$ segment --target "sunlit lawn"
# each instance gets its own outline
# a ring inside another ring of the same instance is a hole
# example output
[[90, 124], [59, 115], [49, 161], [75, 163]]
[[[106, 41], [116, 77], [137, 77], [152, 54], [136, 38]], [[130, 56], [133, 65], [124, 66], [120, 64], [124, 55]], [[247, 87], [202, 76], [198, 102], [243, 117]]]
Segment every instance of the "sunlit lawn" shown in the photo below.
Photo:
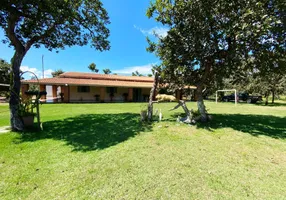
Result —
[[[42, 133], [28, 132], [23, 134], [13, 133], [0, 134], [0, 199], [285, 199], [286, 193], [286, 107], [285, 102], [280, 102], [274, 106], [240, 104], [235, 107], [233, 103], [220, 103], [206, 102], [207, 107], [213, 116], [213, 121], [207, 124], [195, 126], [184, 125], [176, 122], [177, 115], [183, 114], [181, 108], [175, 111], [168, 111], [176, 103], [161, 103], [155, 105], [155, 109], [161, 109], [163, 114], [163, 121], [150, 124], [140, 124], [139, 119], [140, 103], [114, 104], [48, 104], [40, 106], [44, 130]], [[0, 126], [9, 125], [8, 104], [0, 104]], [[195, 109], [195, 103], [188, 103], [189, 109]]]

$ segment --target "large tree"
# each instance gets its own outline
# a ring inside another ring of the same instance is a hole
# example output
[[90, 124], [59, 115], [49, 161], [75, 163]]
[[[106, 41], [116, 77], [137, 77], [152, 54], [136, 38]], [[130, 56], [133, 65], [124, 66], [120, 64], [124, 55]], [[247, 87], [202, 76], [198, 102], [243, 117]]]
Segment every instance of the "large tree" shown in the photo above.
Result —
[[15, 52], [13, 58], [11, 59], [12, 67], [13, 83], [11, 87], [11, 97], [9, 102], [11, 114], [10, 118], [12, 130], [23, 130], [23, 124], [18, 114], [19, 97], [20, 89], [20, 66], [23, 59], [31, 47], [39, 48], [41, 45], [50, 50], [57, 49], [62, 49], [66, 46], [80, 45], [81, 46], [89, 44], [96, 49], [101, 51], [110, 49], [108, 38], [109, 34], [109, 30], [106, 26], [109, 22], [109, 17], [100, 0], [68, 0], [64, 1], [44, 0], [2, 0], [0, 10], [0, 25], [3, 29], [5, 33], [5, 37], [3, 41], [14, 48]]
[[[155, 41], [147, 39], [149, 46], [147, 50], [156, 54], [162, 61], [162, 66], [156, 68], [161, 74], [162, 79], [170, 85], [196, 85], [197, 88], [196, 93], [198, 100], [197, 105], [203, 122], [208, 120], [205, 106], [203, 100], [203, 91], [212, 85], [214, 81], [227, 77], [246, 61], [252, 52], [260, 52], [265, 41], [266, 35], [268, 36], [267, 42], [272, 43], [278, 42], [283, 45], [283, 38], [279, 37], [280, 41], [275, 39], [271, 40], [273, 33], [269, 33], [274, 26], [280, 28], [276, 28], [277, 34], [282, 32], [281, 14], [284, 8], [281, 0], [273, 1], [262, 1], [256, 0], [252, 1], [240, 0], [235, 1], [229, 0], [220, 0], [216, 1], [210, 0], [199, 1], [192, 0], [188, 1], [182, 0], [156, 0], [151, 2], [146, 14], [150, 18], [155, 18], [156, 21], [169, 28], [168, 33], [166, 37], [160, 37]], [[279, 5], [272, 9], [274, 3], [279, 1]]]
[[[228, 81], [232, 86], [241, 90], [251, 93], [258, 93], [265, 96], [265, 103], [267, 106], [269, 97], [272, 93], [272, 103], [274, 103], [275, 95], [279, 95], [286, 91], [286, 55], [279, 57], [278, 62], [268, 57], [268, 59], [261, 58], [258, 62], [254, 60], [248, 64], [256, 66], [250, 70], [249, 67], [245, 66], [248, 69], [237, 72], [238, 76], [232, 76]], [[260, 66], [264, 64], [266, 66]], [[226, 81], [223, 82], [226, 83]]]

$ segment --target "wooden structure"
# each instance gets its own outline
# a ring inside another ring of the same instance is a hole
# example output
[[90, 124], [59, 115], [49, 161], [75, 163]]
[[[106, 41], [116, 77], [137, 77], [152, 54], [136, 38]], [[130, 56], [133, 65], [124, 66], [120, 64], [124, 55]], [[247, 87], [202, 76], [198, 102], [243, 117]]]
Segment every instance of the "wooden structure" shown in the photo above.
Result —
[[[35, 105], [36, 111], [37, 124], [37, 128], [38, 130], [42, 130], [41, 122], [40, 117], [40, 111], [39, 107], [40, 99], [41, 97], [47, 95], [47, 92], [45, 91], [40, 91], [42, 92], [34, 91], [36, 92], [32, 91], [33, 92], [28, 91], [26, 92], [25, 93], [26, 98], [30, 98], [31, 95], [32, 103]], [[35, 99], [32, 99], [33, 96], [37, 96], [36, 97]]]

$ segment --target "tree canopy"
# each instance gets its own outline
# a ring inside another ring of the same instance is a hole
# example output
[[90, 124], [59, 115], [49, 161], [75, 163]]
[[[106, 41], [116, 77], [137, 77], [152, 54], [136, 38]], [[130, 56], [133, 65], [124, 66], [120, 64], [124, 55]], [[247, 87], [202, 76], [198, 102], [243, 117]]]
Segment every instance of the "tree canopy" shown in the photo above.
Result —
[[143, 76], [145, 76], [136, 70], [135, 72], [132, 72], [132, 76], [141, 76], [139, 77]]
[[99, 71], [100, 70], [96, 68], [96, 64], [95, 63], [91, 63], [88, 67], [92, 72], [98, 73]]
[[[0, 84], [7, 84], [10, 85], [10, 78], [11, 68], [11, 64], [10, 64], [4, 60], [2, 59], [0, 59]], [[9, 91], [9, 87], [5, 86], [2, 86], [0, 85], [0, 94], [4, 92], [5, 90], [5, 92]]]
[[[205, 88], [211, 87], [214, 81], [227, 77], [236, 72], [243, 62], [247, 62], [251, 54], [255, 59], [256, 67], [263, 68], [264, 65], [258, 65], [259, 56], [264, 55], [265, 50], [272, 49], [275, 54], [275, 58], [279, 58], [279, 55], [285, 54], [285, 12], [285, 5], [282, 0], [270, 1], [262, 1], [256, 0], [252, 1], [240, 0], [235, 1], [227, 0], [222, 0], [214, 1], [210, 0], [198, 1], [172, 0], [168, 1], [162, 0], [151, 1], [147, 14], [148, 18], [154, 18], [156, 21], [169, 28], [168, 33], [166, 37], [158, 37], [156, 42], [147, 38], [149, 45], [147, 51], [155, 53], [162, 61], [162, 65], [156, 68], [157, 71], [161, 72], [161, 76], [164, 81], [177, 86], [184, 85], [193, 85], [197, 86], [198, 108], [202, 117], [202, 121], [206, 121], [207, 115], [203, 100], [203, 92]], [[251, 69], [255, 65], [246, 65]]]
[[1, 3], [0, 25], [4, 30], [6, 34], [6, 37], [3, 41], [17, 48], [25, 49], [26, 52], [32, 45], [36, 47], [45, 46], [48, 50], [63, 48], [66, 46], [81, 45], [79, 46], [86, 45], [90, 42], [91, 46], [101, 51], [110, 48], [107, 38], [109, 35], [109, 31], [106, 25], [109, 24], [109, 18], [107, 13], [102, 4], [99, 0], [56, 1], [50, 0], [17, 0], [13, 1], [7, 0], [3, 0]]
[[58, 77], [59, 75], [64, 73], [65, 72], [61, 69], [59, 69], [55, 70], [55, 71], [51, 73], [53, 77]]
[[103, 69], [103, 73], [105, 74], [109, 74], [112, 73], [110, 69]]

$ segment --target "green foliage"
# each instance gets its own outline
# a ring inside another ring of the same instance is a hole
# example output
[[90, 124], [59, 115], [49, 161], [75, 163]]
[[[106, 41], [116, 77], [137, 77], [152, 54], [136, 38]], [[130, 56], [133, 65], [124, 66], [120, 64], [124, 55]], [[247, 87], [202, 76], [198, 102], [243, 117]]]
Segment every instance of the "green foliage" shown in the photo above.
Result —
[[32, 99], [30, 96], [29, 98], [23, 99], [21, 101], [19, 105], [18, 113], [20, 117], [34, 115], [36, 114], [33, 112], [34, 107], [35, 108], [36, 108], [36, 104]]
[[285, 4], [282, 0], [263, 2], [258, 0], [252, 1], [248, 1], [240, 0], [236, 1], [224, 0], [214, 1], [210, 0], [200, 1], [189, 1], [181, 0], [173, 1], [157, 0], [151, 2], [146, 15], [150, 18], [154, 18], [156, 21], [169, 28], [168, 35], [163, 38], [157, 38], [157, 41], [151, 41], [148, 37], [147, 41], [149, 44], [147, 51], [155, 53], [162, 61], [162, 65], [155, 68], [160, 72], [163, 82], [169, 83], [173, 83], [178, 87], [188, 84], [204, 87], [213, 87], [215, 82], [220, 82], [231, 75], [234, 75], [240, 71], [254, 68], [254, 65], [250, 65], [246, 68], [241, 68], [244, 62], [248, 62], [251, 52], [253, 56], [255, 66], [262, 71], [268, 63], [264, 62], [262, 58], [269, 61], [270, 56], [271, 57], [278, 62], [285, 56], [285, 13]]
[[[1, 59], [0, 60], [0, 84], [8, 84], [8, 85], [10, 84], [11, 70], [11, 64], [7, 63], [5, 60]], [[8, 91], [9, 91], [9, 87], [5, 86], [0, 86], [0, 96], [2, 95], [6, 96]]]
[[92, 72], [98, 73], [100, 71], [96, 68], [96, 64], [95, 63], [91, 63], [88, 67]]
[[143, 76], [144, 76], [144, 75], [140, 73], [136, 70], [135, 72], [132, 72], [132, 76], [141, 76], [139, 77]]
[[[29, 90], [28, 91], [34, 92], [38, 92], [40, 88], [39, 83], [37, 84], [29, 84]], [[31, 80], [37, 80], [37, 77], [33, 76], [32, 75]]]
[[42, 0], [23, 1], [17, 0], [12, 2], [9, 0], [4, 0], [1, 2], [0, 15], [0, 25], [4, 30], [6, 36], [3, 41], [17, 48], [24, 48], [26, 52], [31, 46], [39, 47], [42, 45], [50, 50], [55, 49], [62, 49], [66, 46], [80, 45], [81, 46], [86, 45], [90, 42], [91, 46], [100, 51], [109, 49], [109, 43], [107, 39], [109, 35], [109, 31], [106, 25], [110, 23], [108, 15], [102, 4], [99, 0], [88, 0], [64, 1]]
[[106, 74], [110, 74], [111, 72], [111, 70], [109, 69], [103, 69], [103, 73]]
[[[230, 76], [228, 79], [224, 79], [220, 84], [220, 88], [235, 88], [239, 91], [245, 91], [249, 93], [252, 93], [264, 95], [267, 97], [272, 93], [272, 96], [282, 94], [286, 91], [286, 62], [285, 55], [280, 57], [278, 61], [270, 58], [267, 60], [260, 60], [256, 62], [253, 57], [239, 69], [244, 69], [240, 71], [237, 71], [235, 76]], [[250, 65], [255, 67], [252, 69], [248, 66]], [[272, 100], [274, 101], [274, 96]]]
[[65, 72], [61, 69], [59, 69], [55, 70], [55, 71], [51, 73], [53, 77], [58, 77], [59, 75], [64, 73]]
[[11, 68], [11, 64], [10, 64], [4, 60], [2, 59], [0, 59], [0, 83], [3, 83], [10, 84], [10, 76]]

